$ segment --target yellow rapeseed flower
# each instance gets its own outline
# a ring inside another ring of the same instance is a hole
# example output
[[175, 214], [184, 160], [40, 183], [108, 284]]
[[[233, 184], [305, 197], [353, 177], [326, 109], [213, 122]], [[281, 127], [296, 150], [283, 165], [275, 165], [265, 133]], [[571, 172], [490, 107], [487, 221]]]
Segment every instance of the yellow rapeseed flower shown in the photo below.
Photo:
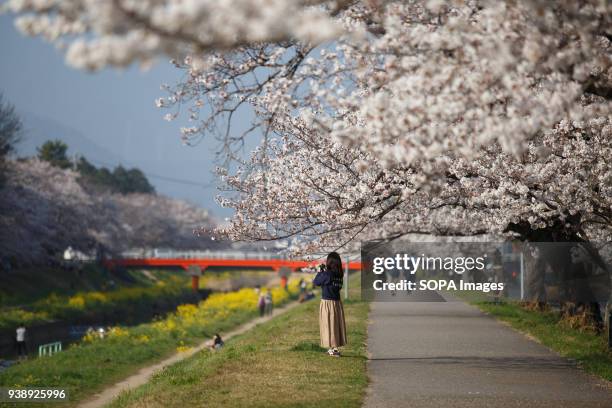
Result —
[[129, 334], [129, 330], [123, 328], [118, 326], [109, 329], [108, 334], [109, 337], [119, 337], [128, 336]]
[[83, 309], [85, 305], [85, 300], [82, 295], [79, 294], [74, 296], [70, 297], [68, 302], [69, 306], [75, 308], [79, 309]]

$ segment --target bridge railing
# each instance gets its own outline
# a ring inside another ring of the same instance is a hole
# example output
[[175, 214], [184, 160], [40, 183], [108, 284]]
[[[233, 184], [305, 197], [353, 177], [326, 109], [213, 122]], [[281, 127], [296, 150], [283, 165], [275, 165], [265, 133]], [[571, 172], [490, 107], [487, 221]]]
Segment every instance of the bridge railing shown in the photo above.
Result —
[[151, 250], [132, 250], [121, 253], [122, 259], [139, 259], [143, 258], [158, 259], [246, 259], [256, 259], [260, 260], [283, 259], [288, 259], [287, 255], [278, 253], [266, 252], [238, 251], [233, 250], [221, 251], [194, 250], [190, 251], [184, 251], [153, 249]]
[[46, 356], [50, 356], [57, 353], [62, 351], [62, 344], [59, 340], [58, 342], [56, 342], [40, 345], [38, 350], [39, 354], [39, 357]]

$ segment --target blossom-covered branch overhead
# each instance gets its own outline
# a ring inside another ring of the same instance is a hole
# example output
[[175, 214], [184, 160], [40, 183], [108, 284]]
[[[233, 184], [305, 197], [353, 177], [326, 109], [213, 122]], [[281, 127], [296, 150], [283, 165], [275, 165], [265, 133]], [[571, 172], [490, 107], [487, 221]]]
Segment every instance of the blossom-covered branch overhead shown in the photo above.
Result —
[[[612, 172], [610, 168], [612, 125], [612, 4], [602, 0], [441, 1], [406, 1], [190, 0], [97, 1], [7, 0], [4, 6], [18, 14], [17, 23], [25, 32], [65, 44], [69, 63], [87, 69], [151, 62], [156, 56], [167, 56], [186, 74], [180, 83], [163, 87], [169, 93], [156, 101], [169, 120], [185, 114], [191, 125], [181, 128], [182, 139], [188, 143], [214, 135], [222, 141], [224, 157], [241, 164], [237, 172], [220, 169], [227, 191], [220, 201], [236, 210], [225, 233], [233, 238], [258, 239], [297, 238], [314, 246], [338, 245], [364, 237], [401, 235], [409, 232], [471, 234], [486, 232], [525, 234], [532, 230], [560, 229], [570, 238], [609, 239], [612, 226]], [[247, 160], [239, 152], [249, 134], [260, 138], [259, 146]], [[251, 111], [252, 123], [236, 122], [242, 109]]]

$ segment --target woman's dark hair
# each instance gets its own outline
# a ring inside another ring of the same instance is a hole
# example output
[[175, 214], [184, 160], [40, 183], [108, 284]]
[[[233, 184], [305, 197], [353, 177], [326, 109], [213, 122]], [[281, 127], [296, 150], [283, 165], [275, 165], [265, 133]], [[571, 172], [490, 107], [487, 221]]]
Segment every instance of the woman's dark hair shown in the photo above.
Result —
[[327, 256], [326, 263], [326, 269], [333, 273], [336, 277], [343, 277], [343, 270], [342, 263], [340, 255], [336, 252], [332, 252]]

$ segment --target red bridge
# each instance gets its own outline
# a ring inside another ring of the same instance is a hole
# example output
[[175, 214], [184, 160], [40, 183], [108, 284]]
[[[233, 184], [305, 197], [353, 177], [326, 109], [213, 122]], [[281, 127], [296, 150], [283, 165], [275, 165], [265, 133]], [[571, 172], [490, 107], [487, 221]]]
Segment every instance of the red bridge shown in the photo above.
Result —
[[[192, 276], [192, 287], [195, 291], [199, 286], [199, 277], [204, 270], [211, 267], [249, 268], [270, 269], [279, 272], [283, 269], [294, 272], [302, 268], [315, 267], [322, 261], [288, 260], [290, 259], [244, 259], [200, 258], [125, 258], [123, 259], [107, 259], [102, 262], [107, 268], [112, 269], [119, 266], [126, 267], [155, 267], [162, 268], [167, 267], [182, 268], [189, 272]], [[361, 270], [361, 262], [357, 261], [347, 263], [349, 270]]]

